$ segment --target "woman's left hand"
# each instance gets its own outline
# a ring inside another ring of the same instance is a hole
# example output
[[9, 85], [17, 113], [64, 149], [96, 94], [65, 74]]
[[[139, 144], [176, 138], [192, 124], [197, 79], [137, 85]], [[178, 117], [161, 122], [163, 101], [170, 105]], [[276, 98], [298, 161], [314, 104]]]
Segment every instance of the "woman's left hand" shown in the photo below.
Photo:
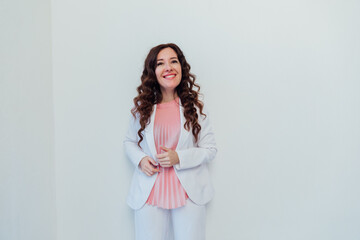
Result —
[[165, 151], [164, 153], [158, 154], [157, 153], [156, 157], [161, 167], [170, 167], [179, 163], [179, 158], [177, 152], [169, 148], [168, 148], [161, 146], [161, 149]]

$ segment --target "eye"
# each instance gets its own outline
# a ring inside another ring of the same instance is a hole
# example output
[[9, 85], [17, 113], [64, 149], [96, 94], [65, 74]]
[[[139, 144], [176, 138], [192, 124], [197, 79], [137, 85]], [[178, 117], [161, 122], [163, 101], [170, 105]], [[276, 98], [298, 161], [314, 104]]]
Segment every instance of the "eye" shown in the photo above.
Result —
[[170, 63], [178, 63], [178, 60], [174, 60]]
[[163, 62], [158, 62], [156, 66], [160, 66], [163, 65]]

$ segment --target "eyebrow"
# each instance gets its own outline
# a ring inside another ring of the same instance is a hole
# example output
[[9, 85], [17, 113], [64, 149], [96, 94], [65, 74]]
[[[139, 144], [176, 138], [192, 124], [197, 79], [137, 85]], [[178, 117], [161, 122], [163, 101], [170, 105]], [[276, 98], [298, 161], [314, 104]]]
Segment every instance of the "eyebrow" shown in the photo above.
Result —
[[[179, 59], [177, 57], [174, 57], [170, 58], [170, 60], [173, 59]], [[157, 61], [163, 61], [165, 59], [157, 59]]]

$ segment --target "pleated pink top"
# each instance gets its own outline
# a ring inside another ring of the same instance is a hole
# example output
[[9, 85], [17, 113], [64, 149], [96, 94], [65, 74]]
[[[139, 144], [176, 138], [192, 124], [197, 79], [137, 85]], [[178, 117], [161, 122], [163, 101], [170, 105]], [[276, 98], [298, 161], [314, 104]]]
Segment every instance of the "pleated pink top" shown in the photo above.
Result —
[[[178, 98], [170, 102], [159, 104], [157, 104], [154, 123], [154, 138], [157, 154], [164, 152], [160, 147], [163, 146], [175, 150], [180, 136], [180, 121], [179, 100]], [[158, 174], [154, 185], [146, 203], [166, 209], [174, 209], [185, 205], [188, 197], [177, 176], [173, 167], [164, 168], [159, 166], [160, 171]]]

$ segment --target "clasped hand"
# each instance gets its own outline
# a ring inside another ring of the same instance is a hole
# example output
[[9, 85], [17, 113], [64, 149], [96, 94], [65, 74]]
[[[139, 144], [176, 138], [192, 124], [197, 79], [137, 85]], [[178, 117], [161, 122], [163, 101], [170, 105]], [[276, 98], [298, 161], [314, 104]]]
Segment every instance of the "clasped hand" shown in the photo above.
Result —
[[[165, 151], [164, 152], [160, 154], [156, 154], [156, 157], [161, 167], [170, 167], [179, 163], [179, 161], [178, 154], [173, 150], [169, 148], [163, 147], [160, 148]], [[157, 168], [158, 164], [151, 157], [147, 156], [141, 160], [139, 165], [142, 172], [143, 171], [147, 176], [151, 176], [157, 172], [159, 172], [159, 169]]]
[[169, 148], [163, 147], [160, 148], [165, 151], [163, 152], [165, 153], [157, 154], [156, 157], [161, 167], [170, 167], [179, 163], [179, 160], [177, 152]]

